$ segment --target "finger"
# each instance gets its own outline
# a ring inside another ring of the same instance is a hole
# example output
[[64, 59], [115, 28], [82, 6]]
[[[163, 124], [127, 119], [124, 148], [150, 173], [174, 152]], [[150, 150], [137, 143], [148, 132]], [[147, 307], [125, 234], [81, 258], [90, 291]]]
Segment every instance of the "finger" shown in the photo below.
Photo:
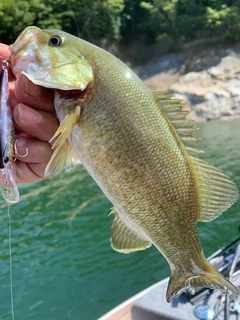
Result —
[[44, 174], [45, 168], [52, 154], [52, 150], [50, 146], [47, 142], [40, 141], [36, 139], [22, 136], [18, 136], [15, 146], [17, 159], [16, 163], [17, 177], [18, 182], [23, 182], [36, 181], [42, 178], [44, 178]]
[[14, 83], [10, 83], [9, 86], [10, 93], [9, 97], [10, 105], [12, 108], [18, 104], [19, 102], [16, 97], [14, 91]]
[[[14, 178], [16, 182], [17, 183], [21, 183], [36, 182], [45, 179], [44, 174], [45, 167], [43, 168], [41, 168], [44, 165], [40, 164], [34, 164], [34, 166], [32, 169], [32, 164], [25, 163], [17, 160], [13, 164]], [[40, 168], [42, 169], [41, 172], [39, 172], [40, 170]], [[35, 169], [37, 169], [37, 172], [35, 172]], [[38, 175], [37, 173], [38, 171]]]
[[13, 112], [13, 116], [16, 128], [19, 132], [24, 132], [34, 137], [43, 141], [49, 141], [52, 137], [57, 129], [59, 125], [57, 118], [51, 113], [47, 112], [39, 111], [29, 107], [21, 103], [14, 108]]
[[8, 59], [11, 54], [9, 49], [8, 45], [1, 43], [0, 44], [0, 59], [3, 60]]
[[[10, 50], [9, 52], [9, 47], [5, 44], [0, 43], [0, 60], [2, 64], [2, 60], [7, 60], [11, 54]], [[15, 78], [12, 73], [10, 69], [9, 70], [9, 81], [13, 81]]]
[[23, 75], [22, 75], [16, 80], [15, 87], [15, 95], [18, 101], [19, 101], [34, 108], [39, 110], [46, 111], [54, 113], [53, 100], [53, 91], [49, 89], [36, 85], [29, 80]]

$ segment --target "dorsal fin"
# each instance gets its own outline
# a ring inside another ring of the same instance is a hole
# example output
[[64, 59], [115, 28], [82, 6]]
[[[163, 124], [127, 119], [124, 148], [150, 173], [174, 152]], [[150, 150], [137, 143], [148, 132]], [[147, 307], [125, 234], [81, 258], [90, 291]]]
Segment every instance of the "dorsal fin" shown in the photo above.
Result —
[[186, 119], [187, 114], [189, 114], [190, 110], [182, 110], [183, 107], [186, 106], [183, 101], [179, 99], [175, 99], [174, 96], [165, 92], [153, 92], [152, 94], [154, 98], [157, 103], [165, 113], [179, 135], [190, 155], [196, 156], [203, 152], [200, 150], [193, 148], [194, 143], [200, 139], [199, 138], [193, 137], [192, 133], [198, 129], [193, 127], [196, 121], [192, 120]]
[[194, 173], [199, 192], [198, 191], [199, 199], [199, 214], [196, 218], [197, 221], [210, 221], [218, 217], [223, 212], [227, 210], [238, 198], [238, 191], [235, 183], [220, 170], [212, 166], [206, 162], [200, 159], [191, 156], [192, 168]]

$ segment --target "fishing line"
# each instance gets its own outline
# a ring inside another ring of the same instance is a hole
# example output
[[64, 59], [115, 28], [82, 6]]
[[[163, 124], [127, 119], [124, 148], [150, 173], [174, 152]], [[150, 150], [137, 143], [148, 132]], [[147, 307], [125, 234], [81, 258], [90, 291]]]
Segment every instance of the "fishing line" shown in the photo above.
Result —
[[8, 202], [7, 209], [9, 232], [9, 261], [10, 279], [10, 292], [11, 308], [12, 320], [14, 320], [14, 307], [13, 290], [13, 280], [12, 263], [12, 249], [11, 232], [11, 223], [10, 210], [10, 206]]

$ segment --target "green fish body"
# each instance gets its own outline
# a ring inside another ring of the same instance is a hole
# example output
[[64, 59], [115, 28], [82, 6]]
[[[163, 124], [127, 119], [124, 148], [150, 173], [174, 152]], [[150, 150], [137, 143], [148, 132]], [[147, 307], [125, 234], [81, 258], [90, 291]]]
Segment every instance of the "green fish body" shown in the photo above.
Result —
[[238, 199], [238, 192], [234, 183], [218, 169], [197, 158], [200, 152], [190, 145], [198, 139], [192, 138], [193, 121], [185, 119], [188, 112], [182, 110], [183, 103], [164, 93], [151, 93], [131, 69], [118, 59], [107, 52], [83, 40], [58, 30], [44, 30], [34, 27], [29, 27], [23, 31], [14, 44], [9, 47], [12, 53], [10, 60], [12, 69], [17, 78], [23, 72], [32, 82], [55, 90], [55, 110], [61, 124], [53, 138], [55, 151], [46, 169], [46, 175], [54, 174], [60, 171], [63, 167], [67, 170], [81, 162], [113, 205], [114, 220], [112, 225], [111, 244], [115, 250], [126, 253], [147, 248], [153, 244], [164, 256], [170, 265], [171, 273], [167, 293], [167, 302], [190, 286], [217, 288], [224, 292], [228, 289], [238, 295], [238, 290], [216, 270], [209, 264], [202, 250], [196, 225], [196, 221], [211, 221], [233, 204]]

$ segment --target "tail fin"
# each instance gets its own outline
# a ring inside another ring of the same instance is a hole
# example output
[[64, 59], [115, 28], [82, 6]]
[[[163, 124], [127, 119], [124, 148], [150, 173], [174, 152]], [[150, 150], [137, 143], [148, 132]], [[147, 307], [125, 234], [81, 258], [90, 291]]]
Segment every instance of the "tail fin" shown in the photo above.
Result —
[[176, 271], [171, 273], [171, 274], [168, 286], [166, 298], [168, 302], [177, 297], [189, 287], [205, 287], [213, 289], [217, 289], [221, 291], [221, 292], [225, 294], [228, 288], [232, 293], [238, 295], [239, 293], [238, 289], [230, 282], [219, 272], [211, 265], [207, 261], [208, 265], [207, 266], [208, 272], [202, 273], [200, 274], [182, 275]]

